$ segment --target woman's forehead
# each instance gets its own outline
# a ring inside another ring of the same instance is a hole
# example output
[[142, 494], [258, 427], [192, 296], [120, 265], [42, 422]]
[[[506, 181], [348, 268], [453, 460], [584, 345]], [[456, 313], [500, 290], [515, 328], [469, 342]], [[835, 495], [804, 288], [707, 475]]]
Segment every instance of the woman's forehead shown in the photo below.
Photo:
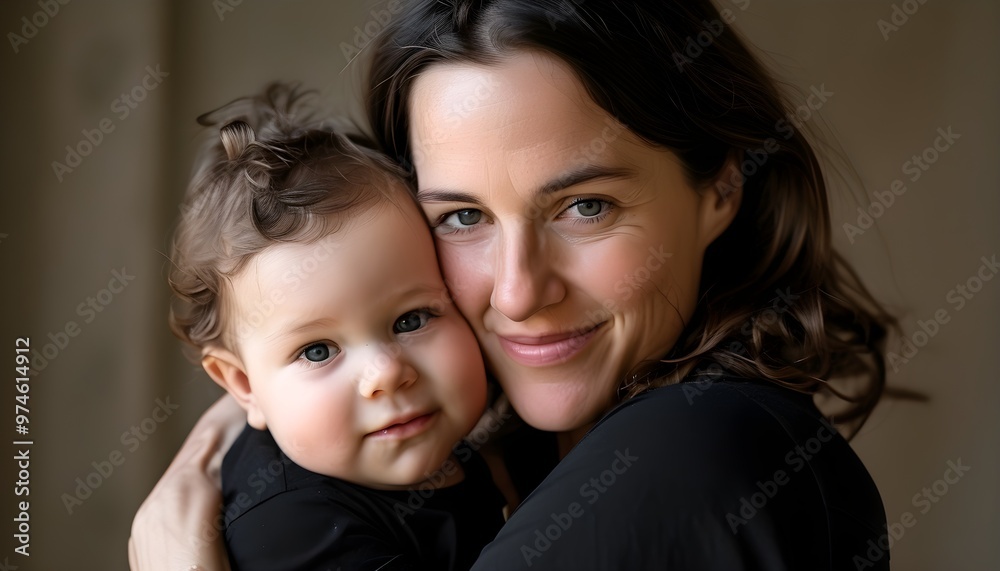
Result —
[[442, 136], [493, 128], [525, 129], [538, 125], [540, 121], [547, 127], [558, 125], [563, 130], [584, 129], [590, 121], [598, 126], [607, 115], [590, 97], [573, 72], [560, 60], [538, 52], [523, 52], [508, 57], [493, 65], [480, 65], [469, 63], [441, 63], [430, 67], [416, 80], [409, 109], [412, 125]]
[[515, 55], [491, 66], [460, 63], [439, 64], [432, 67], [416, 81], [410, 102], [410, 142], [422, 186], [442, 184], [429, 179], [454, 177], [459, 169], [489, 168], [496, 177], [498, 169], [506, 169], [502, 176], [517, 178], [551, 177], [565, 170], [592, 164], [619, 166], [637, 140], [628, 130], [592, 101], [581, 83], [564, 63], [543, 54], [526, 52]]

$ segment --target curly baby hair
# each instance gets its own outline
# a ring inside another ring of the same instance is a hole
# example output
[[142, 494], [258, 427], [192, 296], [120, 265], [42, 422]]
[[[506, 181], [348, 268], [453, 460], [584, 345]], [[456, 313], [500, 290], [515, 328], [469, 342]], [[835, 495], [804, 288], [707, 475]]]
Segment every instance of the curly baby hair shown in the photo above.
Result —
[[173, 238], [170, 257], [172, 264], [168, 279], [173, 295], [168, 322], [174, 334], [192, 349], [190, 356], [198, 361], [203, 349], [214, 344], [233, 349], [233, 328], [227, 308], [227, 283], [245, 268], [252, 258], [274, 244], [293, 241], [311, 243], [330, 235], [350, 216], [386, 201], [407, 200], [408, 175], [364, 137], [334, 129], [329, 122], [314, 120], [314, 109], [306, 103], [308, 93], [291, 84], [272, 83], [259, 95], [240, 99], [198, 118], [199, 123], [209, 128], [219, 125], [216, 137], [200, 151], [195, 163], [195, 170], [181, 207], [181, 216]]

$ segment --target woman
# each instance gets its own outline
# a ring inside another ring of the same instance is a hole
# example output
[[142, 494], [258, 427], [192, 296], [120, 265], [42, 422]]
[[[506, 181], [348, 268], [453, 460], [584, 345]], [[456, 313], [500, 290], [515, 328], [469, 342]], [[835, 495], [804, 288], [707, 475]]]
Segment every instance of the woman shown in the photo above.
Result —
[[[372, 128], [388, 152], [415, 170], [419, 199], [434, 230], [442, 269], [456, 302], [476, 333], [488, 363], [520, 417], [531, 426], [557, 434], [561, 462], [526, 496], [474, 569], [809, 569], [888, 568], [888, 551], [879, 547], [886, 520], [878, 493], [862, 463], [813, 406], [811, 394], [835, 390], [828, 381], [850, 378], [857, 383], [838, 422], [863, 422], [885, 386], [882, 347], [890, 320], [831, 247], [826, 191], [815, 154], [769, 76], [724, 21], [731, 18], [705, 1], [420, 0], [407, 3], [374, 46], [368, 103]], [[148, 539], [162, 520], [168, 533], [190, 538], [205, 527], [218, 501], [204, 465], [218, 455], [219, 439], [230, 424], [208, 415], [135, 519], [136, 557], [154, 559], [159, 544]], [[515, 487], [526, 493], [525, 454], [509, 454]], [[210, 539], [195, 547], [202, 558], [219, 545]], [[169, 500], [194, 495], [182, 514]]]

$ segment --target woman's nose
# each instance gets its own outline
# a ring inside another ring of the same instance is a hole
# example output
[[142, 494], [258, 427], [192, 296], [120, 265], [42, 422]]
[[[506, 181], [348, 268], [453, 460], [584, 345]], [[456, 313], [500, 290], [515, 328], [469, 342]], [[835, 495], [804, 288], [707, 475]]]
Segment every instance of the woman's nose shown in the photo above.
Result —
[[565, 285], [552, 268], [556, 267], [555, 252], [530, 225], [501, 232], [500, 244], [496, 252], [495, 278], [491, 301], [492, 307], [513, 322], [524, 321], [542, 309], [559, 302], [565, 297]]
[[358, 386], [360, 394], [366, 398], [375, 398], [382, 395], [389, 395], [414, 383], [418, 377], [416, 370], [409, 362], [404, 353], [401, 346], [397, 344], [387, 345], [380, 345], [366, 355]]

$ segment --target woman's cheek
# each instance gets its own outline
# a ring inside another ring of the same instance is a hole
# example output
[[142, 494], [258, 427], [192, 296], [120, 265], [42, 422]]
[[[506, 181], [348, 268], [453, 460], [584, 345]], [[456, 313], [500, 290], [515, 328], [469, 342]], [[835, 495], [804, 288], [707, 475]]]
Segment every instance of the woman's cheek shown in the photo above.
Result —
[[634, 302], [636, 295], [644, 286], [648, 286], [652, 275], [647, 269], [644, 259], [645, 246], [630, 240], [610, 240], [593, 244], [592, 247], [578, 252], [575, 266], [580, 269], [574, 280], [582, 290], [589, 292], [588, 297], [606, 310], [615, 313]]

